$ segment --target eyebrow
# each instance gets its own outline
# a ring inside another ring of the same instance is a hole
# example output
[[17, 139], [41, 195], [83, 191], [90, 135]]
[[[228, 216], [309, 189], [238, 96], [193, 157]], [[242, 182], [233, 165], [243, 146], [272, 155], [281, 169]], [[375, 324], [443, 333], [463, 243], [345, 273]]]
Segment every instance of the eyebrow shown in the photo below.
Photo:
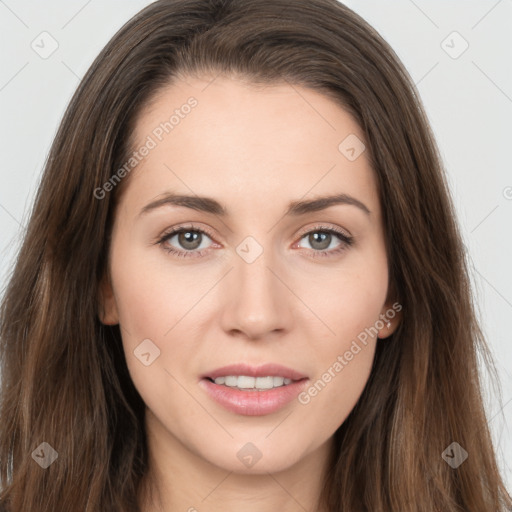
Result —
[[[228, 210], [220, 203], [216, 200], [208, 197], [192, 196], [176, 194], [171, 192], [165, 192], [160, 198], [149, 203], [143, 207], [138, 216], [140, 216], [163, 206], [177, 206], [184, 207], [199, 211], [224, 217], [228, 216]], [[285, 216], [298, 216], [323, 210], [335, 205], [349, 205], [354, 206], [363, 211], [366, 215], [370, 215], [371, 213], [367, 206], [356, 198], [347, 194], [339, 194], [335, 195], [324, 196], [309, 200], [305, 200], [293, 201], [289, 203]]]

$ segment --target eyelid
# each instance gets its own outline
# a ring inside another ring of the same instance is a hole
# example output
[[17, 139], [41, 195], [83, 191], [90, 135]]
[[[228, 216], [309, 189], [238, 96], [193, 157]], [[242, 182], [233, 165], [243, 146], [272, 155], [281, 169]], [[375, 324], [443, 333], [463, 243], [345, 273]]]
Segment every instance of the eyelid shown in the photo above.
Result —
[[174, 226], [165, 230], [156, 238], [155, 243], [157, 243], [162, 240], [170, 237], [182, 231], [189, 230], [194, 231], [203, 232], [208, 235], [212, 239], [216, 238], [212, 231], [208, 228], [196, 224], [191, 222], [192, 223], [187, 223], [180, 225]]
[[324, 230], [329, 231], [333, 231], [342, 235], [350, 239], [354, 238], [348, 231], [344, 229], [334, 225], [329, 225], [322, 223], [314, 224], [311, 226], [306, 227], [300, 230], [298, 236], [302, 238], [306, 234], [310, 233], [312, 231], [319, 231]]

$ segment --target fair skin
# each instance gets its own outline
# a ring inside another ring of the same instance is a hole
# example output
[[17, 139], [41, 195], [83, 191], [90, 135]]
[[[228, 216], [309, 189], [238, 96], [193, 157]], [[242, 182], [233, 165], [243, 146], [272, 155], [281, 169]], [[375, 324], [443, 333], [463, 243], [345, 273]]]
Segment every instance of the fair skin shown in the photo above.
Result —
[[[102, 321], [106, 324], [120, 324], [128, 368], [135, 385], [145, 403], [150, 466], [146, 481], [160, 498], [154, 503], [142, 498], [144, 512], [184, 510], [256, 512], [314, 510], [324, 479], [328, 455], [333, 448], [332, 436], [356, 404], [369, 377], [376, 344], [386, 342], [371, 335], [358, 353], [306, 404], [295, 399], [277, 411], [253, 417], [232, 412], [213, 400], [198, 383], [205, 372], [240, 361], [257, 366], [271, 361], [306, 374], [306, 391], [347, 351], [360, 333], [374, 324], [394, 303], [388, 299], [388, 266], [376, 181], [365, 152], [351, 162], [337, 147], [351, 133], [364, 140], [361, 130], [349, 114], [319, 92], [284, 83], [261, 88], [231, 77], [186, 78], [165, 89], [139, 117], [135, 133], [138, 149], [161, 123], [193, 95], [199, 103], [155, 146], [130, 175], [115, 216], [109, 259], [109, 278], [101, 287]], [[168, 204], [139, 213], [148, 204], [169, 193], [213, 198], [227, 209], [226, 216]], [[336, 204], [320, 211], [285, 216], [290, 202], [346, 193], [364, 204], [370, 213], [352, 204]], [[133, 352], [147, 338], [161, 351], [159, 357], [146, 367]], [[157, 243], [172, 228], [190, 225], [210, 234], [199, 234], [195, 249], [191, 238], [175, 235]], [[236, 249], [250, 236], [262, 251], [250, 264]], [[258, 449], [262, 457], [249, 468], [236, 455], [249, 442]], [[337, 229], [355, 240], [349, 245], [332, 233], [323, 243], [320, 237], [326, 228]], [[378, 338], [387, 338], [397, 327], [399, 315], [379, 330]], [[165, 250], [169, 247], [189, 255], [185, 259]]]

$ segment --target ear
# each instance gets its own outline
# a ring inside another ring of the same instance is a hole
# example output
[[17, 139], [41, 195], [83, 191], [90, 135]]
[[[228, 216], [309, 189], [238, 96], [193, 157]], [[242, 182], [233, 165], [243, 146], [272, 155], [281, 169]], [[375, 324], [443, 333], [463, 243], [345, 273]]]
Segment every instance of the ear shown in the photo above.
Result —
[[119, 323], [118, 311], [109, 275], [106, 273], [100, 282], [98, 292], [98, 315], [101, 322], [106, 325], [115, 325]]
[[379, 319], [376, 323], [377, 328], [381, 326], [383, 327], [379, 329], [378, 338], [383, 340], [393, 334], [400, 324], [402, 319], [402, 305], [397, 301], [392, 302], [388, 301], [384, 306], [379, 317]]

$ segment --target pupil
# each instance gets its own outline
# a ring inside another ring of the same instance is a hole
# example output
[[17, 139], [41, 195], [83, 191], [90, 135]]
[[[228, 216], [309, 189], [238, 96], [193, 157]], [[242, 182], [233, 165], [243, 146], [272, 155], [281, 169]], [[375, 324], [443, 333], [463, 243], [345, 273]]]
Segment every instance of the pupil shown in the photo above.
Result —
[[[313, 248], [321, 249], [325, 249], [329, 246], [331, 234], [329, 233], [322, 232], [318, 232], [311, 235], [310, 236], [310, 243]], [[319, 244], [315, 248], [315, 244], [318, 244], [318, 240], [319, 238], [321, 239]]]
[[181, 245], [185, 248], [190, 249], [196, 249], [200, 244], [200, 240], [198, 244], [198, 242], [200, 235], [198, 232], [189, 231], [183, 232], [179, 235], [180, 239], [179, 241]]

